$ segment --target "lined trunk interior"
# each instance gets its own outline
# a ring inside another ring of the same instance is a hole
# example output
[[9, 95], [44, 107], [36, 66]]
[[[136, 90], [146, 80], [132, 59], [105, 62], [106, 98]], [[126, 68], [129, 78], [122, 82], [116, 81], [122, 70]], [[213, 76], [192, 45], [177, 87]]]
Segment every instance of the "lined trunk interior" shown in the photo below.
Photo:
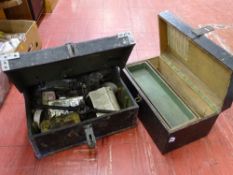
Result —
[[167, 124], [170, 128], [173, 128], [181, 125], [190, 121], [191, 121], [196, 118], [195, 114], [190, 110], [175, 93], [159, 75], [156, 71], [151, 68], [147, 63], [142, 63], [130, 68], [129, 69], [131, 73], [135, 80], [142, 90], [144, 92], [151, 102], [158, 110], [163, 117], [164, 115], [164, 119]]
[[161, 55], [158, 57], [152, 58], [143, 62], [132, 64], [127, 66], [129, 72], [136, 83], [152, 104], [160, 114], [167, 126], [171, 129], [186, 125], [194, 121], [213, 116], [219, 113], [222, 108], [230, 82], [232, 71], [222, 64], [221, 64], [210, 54], [204, 51], [189, 38], [174, 27], [161, 19], [159, 21], [160, 43]]

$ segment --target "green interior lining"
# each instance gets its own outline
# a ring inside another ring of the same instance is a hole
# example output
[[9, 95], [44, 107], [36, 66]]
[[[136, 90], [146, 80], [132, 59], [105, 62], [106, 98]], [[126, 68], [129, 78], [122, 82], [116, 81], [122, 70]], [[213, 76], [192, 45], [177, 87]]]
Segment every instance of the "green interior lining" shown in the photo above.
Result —
[[182, 101], [163, 80], [159, 75], [157, 72], [153, 71], [151, 67], [147, 64], [146, 63], [142, 63], [142, 64], [135, 65], [129, 68], [129, 70], [135, 80], [139, 86], [154, 106], [159, 112], [167, 124], [170, 128], [174, 128], [184, 124], [196, 118], [195, 115]]

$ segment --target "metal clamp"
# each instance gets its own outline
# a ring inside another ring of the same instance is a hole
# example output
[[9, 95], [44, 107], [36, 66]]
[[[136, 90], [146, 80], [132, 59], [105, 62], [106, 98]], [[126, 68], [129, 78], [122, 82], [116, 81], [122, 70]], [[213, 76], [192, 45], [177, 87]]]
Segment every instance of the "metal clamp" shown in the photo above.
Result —
[[93, 129], [91, 125], [85, 125], [84, 128], [84, 130], [88, 146], [91, 148], [94, 148], [96, 145], [96, 139], [94, 134]]

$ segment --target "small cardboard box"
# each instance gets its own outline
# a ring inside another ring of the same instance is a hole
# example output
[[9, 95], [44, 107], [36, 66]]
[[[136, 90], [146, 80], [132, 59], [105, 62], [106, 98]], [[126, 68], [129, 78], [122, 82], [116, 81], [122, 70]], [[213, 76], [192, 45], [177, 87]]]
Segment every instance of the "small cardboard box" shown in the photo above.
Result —
[[21, 52], [28, 52], [38, 50], [40, 50], [42, 45], [41, 40], [39, 36], [37, 25], [35, 21], [27, 20], [0, 20], [0, 31], [4, 32], [5, 33], [25, 33], [25, 35], [24, 39], [20, 44], [16, 50], [16, 51]]
[[58, 2], [58, 0], [45, 0], [45, 13], [52, 13]]

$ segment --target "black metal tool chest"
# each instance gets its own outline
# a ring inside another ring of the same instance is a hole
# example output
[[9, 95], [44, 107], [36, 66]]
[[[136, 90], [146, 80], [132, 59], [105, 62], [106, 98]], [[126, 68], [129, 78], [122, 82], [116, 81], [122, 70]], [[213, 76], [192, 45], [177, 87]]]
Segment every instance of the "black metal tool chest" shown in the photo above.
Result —
[[[211, 28], [193, 29], [169, 12], [166, 11], [159, 14], [160, 47], [161, 55], [157, 57], [152, 58], [139, 62], [127, 65], [126, 63], [135, 43], [131, 34], [127, 33], [121, 33], [115, 36], [76, 44], [69, 44], [60, 47], [26, 54], [14, 55], [2, 60], [2, 68], [16, 86], [24, 95], [26, 108], [29, 137], [37, 157], [39, 158], [70, 147], [84, 143], [92, 147], [95, 145], [95, 138], [100, 138], [126, 129], [135, 126], [137, 113], [139, 104], [139, 118], [161, 152], [165, 153], [198, 139], [208, 134], [220, 113], [231, 106], [233, 97], [233, 59], [231, 55], [208, 39], [203, 34], [211, 31]], [[111, 81], [118, 86], [116, 97], [120, 105], [120, 110], [106, 113], [105, 115], [89, 118], [70, 125], [52, 129], [47, 132], [39, 133], [33, 129], [32, 120], [36, 101], [34, 90], [51, 83], [57, 85], [54, 81], [65, 80], [67, 87], [71, 87], [69, 78], [84, 79], [90, 79], [92, 73], [96, 74], [102, 74], [106, 76], [106, 81]]]
[[[23, 54], [7, 55], [7, 58], [1, 61], [2, 68], [18, 89], [24, 94], [27, 119], [27, 124], [30, 141], [37, 157], [40, 158], [58, 151], [66, 149], [79, 144], [86, 143], [91, 147], [95, 147], [96, 138], [100, 138], [135, 126], [138, 107], [120, 76], [120, 69], [124, 68], [132, 49], [135, 44], [131, 34], [127, 33], [121, 33], [121, 34], [111, 37], [75, 44], [67, 44], [60, 47], [34, 52]], [[116, 97], [119, 103], [120, 110], [106, 113], [102, 116], [81, 119], [81, 122], [69, 124], [51, 129], [46, 132], [38, 132], [34, 127], [33, 122], [33, 117], [36, 110], [41, 108], [41, 96], [37, 97], [38, 92], [37, 89], [46, 88], [60, 88], [61, 80], [65, 81], [64, 87], [72, 88], [71, 77], [72, 80], [76, 78], [89, 83], [95, 82], [101, 74], [106, 81], [110, 81], [117, 85], [117, 89]], [[92, 76], [96, 76], [89, 81], [85, 79]], [[37, 104], [38, 98], [40, 102]]]
[[160, 47], [160, 56], [152, 58], [136, 63], [128, 65], [123, 69], [122, 76], [134, 97], [139, 98], [139, 117], [150, 135], [162, 153], [165, 153], [205, 136], [209, 133], [219, 114], [221, 112], [231, 106], [233, 97], [233, 78], [232, 74], [233, 68], [233, 56], [218, 46], [204, 36], [204, 33], [214, 30], [209, 26], [195, 30], [183, 22], [174, 15], [168, 11], [160, 13], [158, 17], [159, 21]]

